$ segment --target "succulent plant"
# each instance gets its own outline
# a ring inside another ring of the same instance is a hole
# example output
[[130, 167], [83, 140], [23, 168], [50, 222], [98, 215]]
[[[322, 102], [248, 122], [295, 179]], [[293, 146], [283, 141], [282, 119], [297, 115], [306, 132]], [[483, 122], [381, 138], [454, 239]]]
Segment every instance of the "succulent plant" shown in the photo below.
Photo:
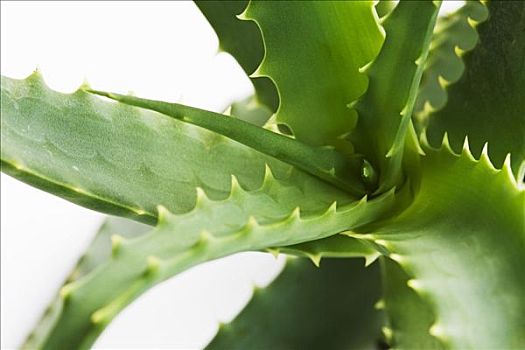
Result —
[[[258, 2], [236, 1], [196, 1], [219, 37], [221, 49], [234, 57], [253, 82], [256, 94], [250, 99], [233, 104], [228, 115], [187, 106], [94, 90], [86, 86], [69, 95], [47, 89], [38, 72], [21, 81], [2, 77], [2, 171], [18, 179], [87, 208], [122, 217], [108, 219], [24, 345], [28, 349], [88, 349], [112, 319], [133, 300], [153, 286], [200, 263], [244, 251], [259, 251], [291, 255], [283, 272], [267, 289], [255, 291], [251, 302], [232, 323], [221, 326], [209, 349], [398, 348], [431, 349], [525, 349], [525, 132], [525, 1], [468, 2], [456, 12], [438, 18], [439, 1]], [[119, 103], [106, 102], [97, 95], [108, 97]]]

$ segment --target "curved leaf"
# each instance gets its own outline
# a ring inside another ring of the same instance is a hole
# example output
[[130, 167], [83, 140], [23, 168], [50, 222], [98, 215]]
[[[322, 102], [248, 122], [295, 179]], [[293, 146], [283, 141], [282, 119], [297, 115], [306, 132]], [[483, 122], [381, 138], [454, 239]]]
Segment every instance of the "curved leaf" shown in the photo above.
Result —
[[[525, 301], [523, 297], [525, 288], [525, 275], [522, 270], [525, 260], [525, 189], [519, 189], [511, 170], [509, 157], [502, 170], [496, 170], [492, 165], [485, 151], [479, 160], [473, 159], [467, 144], [461, 155], [453, 154], [446, 141], [439, 151], [425, 146], [426, 157], [422, 157], [421, 170], [421, 182], [416, 185], [416, 196], [409, 208], [393, 219], [385, 222], [368, 237], [387, 251], [391, 259], [397, 262], [410, 277], [408, 284], [431, 308], [435, 316], [435, 321], [427, 332], [436, 337], [447, 347], [458, 349], [476, 348], [505, 349], [518, 348], [525, 344]], [[415, 340], [421, 335], [413, 334]]]
[[93, 90], [87, 90], [92, 93], [110, 98], [123, 103], [156, 111], [182, 121], [196, 125], [232, 139], [270, 156], [274, 157], [341, 188], [357, 196], [364, 194], [365, 190], [362, 172], [364, 165], [363, 159], [359, 156], [347, 157], [330, 148], [313, 147], [288, 137], [235, 118], [228, 118], [221, 114], [175, 103], [144, 99], [133, 96], [129, 96]]
[[[127, 219], [114, 217], [108, 217], [101, 226], [88, 248], [78, 262], [76, 266], [63, 285], [71, 283], [85, 276], [112, 258], [112, 235], [118, 235], [127, 239], [131, 239], [142, 235], [151, 230], [151, 227]], [[58, 295], [48, 307], [36, 326], [21, 347], [23, 349], [34, 349], [38, 347], [48, 335], [52, 329], [61, 311], [63, 299]]]
[[365, 71], [369, 79], [368, 91], [354, 104], [359, 116], [356, 127], [350, 136], [356, 152], [364, 155], [365, 157], [379, 173], [379, 192], [385, 191], [403, 182], [401, 166], [407, 132], [412, 132], [411, 117], [419, 84], [428, 52], [431, 38], [439, 7], [433, 1], [401, 1], [382, 23], [386, 33], [385, 42], [378, 56]]
[[[224, 51], [232, 55], [236, 59], [247, 75], [251, 75], [256, 70], [264, 55], [264, 46], [260, 32], [255, 23], [240, 20], [236, 17], [243, 12], [248, 4], [248, 0], [237, 0], [233, 1], [227, 0], [216, 1], [204, 0], [196, 0], [195, 3], [207, 19], [217, 34], [219, 39], [220, 50]], [[273, 113], [277, 110], [279, 103], [279, 99], [276, 89], [271, 80], [265, 77], [251, 77], [256, 93], [255, 103], [267, 106]]]
[[291, 207], [301, 206], [305, 211], [325, 208], [335, 201], [344, 204], [356, 199], [290, 166], [219, 135], [155, 113], [123, 105], [103, 101], [99, 98], [80, 91], [70, 95], [54, 92], [45, 87], [40, 77], [36, 74], [23, 81], [2, 77], [1, 155], [3, 171], [23, 181], [89, 208], [128, 217], [151, 224], [156, 222], [156, 205], [162, 205], [176, 213], [188, 212], [196, 205], [196, 187], [202, 187], [210, 197], [216, 199], [227, 198], [231, 187], [231, 174], [235, 175], [246, 189], [259, 188], [265, 176], [265, 164], [270, 165], [274, 175], [290, 187], [283, 192], [277, 188], [272, 194], [272, 199], [278, 202], [285, 202]]
[[374, 305], [380, 296], [381, 287], [378, 263], [366, 268], [360, 259], [324, 259], [321, 267], [317, 268], [304, 259], [289, 259], [284, 270], [271, 285], [263, 289], [256, 289], [250, 302], [241, 313], [229, 324], [221, 325], [219, 332], [206, 349], [273, 349], [277, 350], [328, 349], [370, 349], [375, 348], [379, 339], [382, 321], [382, 313], [375, 309]]
[[468, 136], [473, 153], [477, 157], [481, 154], [484, 143], [489, 142], [489, 155], [493, 163], [498, 167], [502, 165], [508, 152], [512, 154], [512, 167], [514, 174], [518, 174], [520, 165], [525, 158], [525, 85], [525, 1], [492, 1], [487, 4], [489, 11], [489, 18], [478, 26], [479, 42], [475, 49], [465, 54], [464, 59], [466, 68], [460, 80], [448, 88], [448, 101], [445, 107], [429, 116], [428, 138], [431, 145], [438, 145], [445, 132], [448, 134], [452, 148], [458, 152], [461, 148], [463, 139]]
[[445, 345], [441, 343], [439, 339], [429, 334], [429, 330], [436, 320], [433, 310], [429, 303], [406, 284], [411, 279], [404, 270], [394, 261], [383, 256], [380, 260], [382, 268], [383, 282], [383, 306], [387, 316], [388, 326], [383, 329], [388, 343], [393, 349], [423, 349], [427, 350], [436, 349], [445, 349]]
[[314, 145], [325, 145], [334, 143], [337, 137], [350, 131], [355, 123], [355, 112], [348, 109], [347, 104], [357, 98], [365, 91], [367, 82], [365, 76], [359, 73], [359, 68], [371, 61], [377, 53], [382, 41], [382, 36], [374, 15], [372, 1], [328, 1], [320, 2], [310, 1], [297, 3], [284, 1], [271, 3], [254, 1], [249, 4], [242, 18], [255, 21], [261, 30], [265, 49], [265, 55], [260, 67], [252, 76], [268, 76], [275, 82], [280, 98], [280, 103], [276, 118], [277, 122], [288, 126], [298, 140]]
[[287, 210], [283, 207], [277, 207], [269, 195], [280, 185], [274, 180], [267, 180], [259, 190], [247, 192], [234, 181], [229, 199], [218, 201], [209, 200], [201, 191], [195, 209], [188, 213], [179, 215], [170, 214], [166, 209], [159, 208], [160, 214], [158, 226], [145, 235], [129, 240], [119, 236], [112, 237], [112, 258], [83, 277], [61, 288], [59, 305], [54, 314], [54, 321], [44, 336], [39, 336], [30, 344], [35, 347], [47, 349], [66, 348], [84, 349], [90, 347], [105, 327], [123, 308], [148, 289], [172, 276], [200, 263], [238, 252], [286, 246], [324, 238], [349, 229], [359, 228], [387, 215], [394, 204], [393, 191], [370, 202], [362, 201], [337, 208], [335, 204], [323, 212], [306, 214], [298, 209]]
[[457, 55], [472, 50], [478, 42], [478, 35], [476, 29], [470, 24], [486, 20], [488, 13], [487, 7], [478, 1], [468, 1], [455, 12], [438, 18], [434, 32], [430, 49], [414, 109], [415, 113], [413, 119], [420, 132], [424, 129], [427, 122], [428, 114], [445, 106], [447, 101], [447, 86], [457, 82], [463, 73], [465, 68], [462, 58]]

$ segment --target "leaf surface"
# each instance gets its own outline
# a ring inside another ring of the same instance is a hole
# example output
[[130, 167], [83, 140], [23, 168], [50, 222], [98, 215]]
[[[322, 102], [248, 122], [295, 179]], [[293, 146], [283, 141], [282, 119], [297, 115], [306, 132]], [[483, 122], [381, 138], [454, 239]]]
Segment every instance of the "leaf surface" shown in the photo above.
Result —
[[45, 87], [40, 77], [36, 74], [25, 80], [2, 79], [2, 100], [1, 139], [2, 171], [30, 184], [89, 208], [131, 218], [151, 224], [156, 222], [156, 207], [161, 204], [174, 213], [187, 212], [195, 206], [197, 195], [196, 188], [201, 187], [211, 199], [228, 198], [231, 187], [231, 175], [235, 175], [246, 189], [258, 189], [265, 178], [265, 165], [270, 166], [274, 176], [289, 187], [274, 190], [270, 199], [291, 209], [299, 206], [306, 211], [326, 208], [335, 201], [343, 204], [356, 200], [347, 194], [272, 157], [267, 156], [222, 136], [159, 114], [124, 105], [107, 102], [81, 91], [69, 95], [52, 91]]
[[[255, 23], [238, 19], [236, 15], [240, 15], [244, 11], [248, 4], [248, 0], [224, 1], [205, 1], [197, 0], [195, 3], [214, 29], [219, 39], [220, 50], [224, 51], [232, 55], [236, 59], [247, 75], [251, 75], [258, 67], [264, 55], [264, 45], [262, 40], [261, 33]], [[265, 77], [252, 77], [251, 79], [256, 91], [255, 103], [267, 106], [273, 113], [278, 109], [279, 100], [276, 89], [271, 80]]]
[[314, 213], [301, 212], [298, 208], [287, 211], [276, 211], [269, 194], [280, 185], [273, 181], [266, 181], [260, 189], [247, 192], [234, 181], [230, 196], [227, 200], [212, 201], [201, 192], [195, 208], [188, 213], [175, 215], [159, 207], [160, 217], [157, 227], [148, 233], [130, 240], [117, 236], [112, 237], [112, 255], [110, 259], [86, 275], [66, 285], [61, 289], [60, 298], [52, 324], [45, 335], [38, 337], [34, 346], [46, 349], [54, 349], [58, 347], [85, 349], [90, 347], [109, 322], [126, 306], [149, 288], [195, 265], [238, 252], [263, 250], [273, 247], [282, 247], [325, 238], [346, 230], [362, 227], [388, 214], [394, 204], [394, 191], [368, 202], [364, 200], [338, 207], [334, 204], [325, 211]]
[[219, 332], [207, 348], [208, 350], [219, 349], [274, 349], [278, 350], [311, 349], [360, 349], [375, 348], [379, 339], [382, 321], [382, 313], [373, 307], [380, 296], [381, 290], [380, 272], [377, 263], [365, 268], [361, 259], [325, 259], [319, 269], [304, 259], [289, 259], [284, 270], [271, 285], [263, 289], [255, 289], [252, 299], [242, 312], [229, 324], [221, 325]]
[[415, 113], [413, 119], [420, 132], [426, 127], [428, 115], [433, 112], [444, 107], [447, 101], [447, 86], [457, 82], [461, 77], [465, 69], [462, 57], [464, 53], [473, 49], [478, 42], [478, 33], [472, 24], [484, 21], [488, 16], [488, 9], [480, 1], [467, 1], [464, 5], [454, 12], [438, 18], [429, 52], [414, 109]]
[[[525, 300], [522, 295], [525, 288], [525, 275], [522, 270], [525, 260], [525, 190], [519, 187], [511, 171], [509, 158], [501, 170], [496, 170], [492, 165], [485, 151], [479, 160], [473, 158], [467, 145], [460, 155], [453, 154], [445, 141], [443, 147], [438, 150], [425, 146], [426, 156], [422, 157], [421, 170], [421, 182], [416, 185], [416, 194], [413, 203], [398, 216], [384, 223], [369, 236], [389, 253], [389, 258], [397, 262], [411, 279], [406, 283], [430, 306], [435, 316], [435, 321], [427, 331], [447, 347], [457, 349], [477, 348], [504, 349], [518, 348], [525, 343]], [[421, 335], [413, 334], [415, 340]]]
[[512, 168], [516, 176], [525, 157], [525, 84], [525, 1], [492, 1], [488, 4], [489, 18], [478, 26], [479, 44], [471, 51], [465, 54], [464, 59], [466, 68], [460, 80], [448, 88], [448, 101], [445, 107], [429, 116], [428, 137], [430, 143], [436, 146], [447, 132], [452, 148], [456, 151], [460, 151], [464, 137], [468, 136], [473, 153], [477, 157], [481, 154], [484, 143], [489, 142], [488, 152], [495, 166], [501, 167], [507, 154], [512, 153]]
[[[71, 283], [85, 276], [111, 259], [112, 253], [112, 236], [118, 235], [127, 239], [131, 239], [144, 234], [151, 230], [149, 226], [136, 222], [122, 218], [114, 217], [108, 217], [101, 226], [87, 249], [77, 263], [77, 264], [64, 283], [64, 285]], [[23, 349], [33, 349], [38, 347], [44, 340], [53, 328], [54, 324], [59, 316], [63, 305], [63, 300], [60, 296], [56, 296], [50, 304], [36, 326], [29, 335], [24, 343], [21, 347]]]
[[254, 1], [250, 3], [242, 18], [255, 21], [261, 30], [265, 49], [264, 58], [260, 66], [252, 76], [268, 76], [275, 82], [279, 94], [280, 102], [276, 117], [278, 123], [282, 123], [288, 126], [298, 140], [314, 145], [325, 145], [333, 143], [338, 137], [350, 131], [355, 123], [355, 112], [347, 108], [347, 104], [361, 95], [366, 89], [366, 77], [359, 72], [359, 68], [371, 61], [379, 50], [382, 40], [380, 29], [376, 22], [372, 1], [327, 1], [321, 2], [309, 1], [298, 3], [284, 1], [271, 3]]
[[411, 117], [419, 84], [428, 52], [431, 38], [439, 7], [433, 1], [401, 1], [382, 23], [386, 34], [386, 39], [378, 56], [365, 71], [369, 79], [367, 92], [356, 102], [355, 107], [359, 115], [356, 128], [350, 136], [356, 152], [364, 155], [365, 157], [379, 173], [379, 193], [403, 182], [403, 176], [401, 166], [403, 158], [406, 136], [413, 137]]

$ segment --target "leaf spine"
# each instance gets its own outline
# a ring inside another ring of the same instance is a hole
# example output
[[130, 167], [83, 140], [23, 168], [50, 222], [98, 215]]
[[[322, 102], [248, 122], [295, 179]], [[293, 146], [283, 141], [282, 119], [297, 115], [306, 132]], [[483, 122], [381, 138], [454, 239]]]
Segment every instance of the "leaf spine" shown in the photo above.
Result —
[[240, 195], [244, 191], [239, 183], [238, 179], [237, 178], [234, 174], [231, 174], [231, 185], [229, 199], [234, 198]]
[[169, 220], [173, 215], [167, 208], [161, 205], [158, 205], [157, 207], [158, 219], [157, 224], [157, 228], [161, 228], [165, 226], [169, 225]]
[[194, 208], [197, 209], [205, 207], [206, 204], [210, 201], [207, 196], [204, 190], [200, 187], [196, 187], [196, 203]]
[[59, 293], [60, 297], [65, 301], [70, 299], [75, 288], [75, 287], [74, 283], [68, 283], [61, 287]]
[[146, 266], [145, 275], [147, 276], [151, 276], [155, 275], [159, 272], [161, 264], [161, 260], [157, 257], [152, 255], [153, 256], [148, 256], [146, 260]]
[[244, 226], [242, 230], [246, 233], [250, 232], [256, 228], [260, 226], [256, 219], [252, 214], [250, 217], [249, 215], [247, 222]]
[[423, 287], [421, 281], [414, 279], [409, 279], [406, 283], [408, 287], [419, 293], [422, 291], [423, 291]]
[[438, 75], [437, 79], [438, 81], [438, 83], [442, 89], [446, 89], [450, 84], [451, 86], [451, 82], [446, 79], [441, 75]]
[[122, 236], [118, 234], [114, 234], [110, 237], [111, 243], [111, 253], [113, 257], [117, 256], [117, 255], [121, 248], [122, 244], [125, 240], [126, 239]]
[[465, 138], [463, 143], [461, 155], [464, 155], [468, 157], [469, 159], [473, 161], [477, 161], [473, 155], [470, 149], [468, 137], [468, 134]]
[[443, 137], [440, 149], [444, 149], [448, 151], [452, 154], [456, 155], [456, 153], [451, 147], [448, 135], [448, 132], [445, 132], [443, 136]]
[[367, 267], [369, 266], [377, 260], [381, 255], [379, 252], [375, 252], [367, 255], [365, 255], [365, 267]]
[[307, 254], [307, 256], [312, 262], [315, 266], [319, 268], [320, 267], [320, 263], [322, 258], [322, 255], [320, 254]]
[[382, 310], [385, 309], [385, 300], [382, 298], [378, 300], [374, 305], [374, 309], [378, 310]]
[[454, 48], [454, 53], [460, 58], [464, 56], [467, 51], [466, 51], [462, 49], [457, 45], [455, 45]]
[[269, 165], [266, 162], [265, 164], [265, 168], [263, 182], [261, 188], [261, 189], [266, 190], [270, 188], [273, 182], [277, 181], [276, 180]]
[[386, 340], [390, 342], [392, 340], [393, 336], [393, 331], [390, 327], [384, 326], [382, 328], [382, 332], [386, 339]]
[[429, 334], [441, 340], [446, 340], [445, 333], [443, 328], [440, 324], [436, 323], [434, 323], [429, 329]]
[[324, 216], [328, 216], [335, 215], [337, 212], [337, 201], [334, 201], [327, 209], [323, 215]]
[[279, 248], [267, 248], [266, 251], [267, 252], [271, 254], [275, 259], [277, 259], [279, 258], [280, 250]]
[[208, 230], [204, 229], [199, 233], [199, 237], [197, 241], [194, 246], [195, 247], [201, 247], [206, 245], [215, 238], [213, 236]]
[[301, 208], [297, 207], [291, 212], [291, 214], [284, 220], [289, 223], [293, 222], [301, 220], [300, 219], [300, 209]]

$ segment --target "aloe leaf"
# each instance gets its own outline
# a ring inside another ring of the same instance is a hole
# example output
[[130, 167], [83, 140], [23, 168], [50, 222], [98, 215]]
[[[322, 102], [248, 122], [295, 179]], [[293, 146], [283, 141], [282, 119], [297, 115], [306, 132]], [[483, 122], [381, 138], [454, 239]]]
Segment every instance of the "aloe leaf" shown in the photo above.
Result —
[[428, 138], [431, 145], [438, 145], [446, 131], [452, 147], [456, 152], [461, 149], [463, 139], [468, 136], [473, 153], [477, 157], [481, 154], [484, 143], [489, 142], [489, 157], [498, 168], [502, 165], [508, 152], [512, 154], [512, 169], [517, 176], [521, 162], [525, 159], [525, 85], [525, 15], [525, 1], [492, 1], [487, 4], [489, 11], [489, 18], [477, 27], [479, 34], [479, 44], [471, 51], [467, 52], [463, 58], [466, 68], [460, 80], [448, 88], [448, 101], [445, 107], [429, 116]]
[[[236, 59], [247, 75], [251, 75], [256, 70], [264, 55], [264, 46], [260, 32], [255, 23], [240, 20], [236, 17], [243, 12], [248, 4], [248, 0], [236, 1], [199, 1], [195, 3], [214, 29], [219, 39], [220, 50], [229, 53]], [[256, 91], [255, 103], [267, 106], [273, 113], [278, 109], [279, 99], [275, 87], [271, 81], [265, 77], [252, 77], [251, 79]]]
[[86, 207], [152, 224], [157, 220], [156, 206], [161, 204], [174, 213], [188, 212], [196, 205], [196, 187], [202, 188], [213, 199], [228, 198], [231, 187], [231, 174], [235, 175], [246, 189], [258, 189], [271, 167], [272, 174], [288, 187], [276, 187], [270, 198], [291, 208], [299, 206], [306, 211], [326, 208], [335, 201], [344, 204], [356, 200], [342, 191], [273, 158], [264, 155], [227, 138], [162, 115], [133, 107], [103, 101], [99, 98], [81, 91], [71, 94], [63, 94], [49, 90], [37, 73], [24, 80], [2, 78], [1, 158], [3, 171], [23, 181]]
[[344, 233], [322, 239], [279, 248], [273, 248], [268, 250], [273, 254], [284, 253], [291, 255], [306, 257], [310, 259], [316, 266], [320, 266], [322, 258], [341, 258], [364, 257], [366, 267], [374, 262], [380, 255], [375, 247], [365, 240], [354, 237], [349, 237]]
[[335, 1], [317, 2], [313, 1], [297, 3], [284, 1], [268, 3], [255, 1], [250, 3], [241, 18], [255, 22], [261, 30], [265, 49], [265, 57], [252, 77], [269, 76], [277, 86], [280, 102], [276, 117], [277, 122], [288, 126], [298, 140], [314, 145], [325, 145], [334, 143], [338, 137], [350, 131], [355, 123], [355, 112], [346, 108], [347, 104], [361, 95], [366, 89], [367, 79], [358, 70], [373, 59], [379, 50], [382, 40], [382, 35], [376, 21], [372, 1]]
[[436, 320], [433, 309], [425, 299], [407, 285], [410, 277], [395, 261], [381, 256], [380, 260], [382, 269], [383, 281], [383, 298], [380, 304], [382, 309], [386, 312], [388, 326], [383, 327], [383, 332], [387, 342], [393, 349], [446, 349], [439, 339], [429, 334], [429, 330]]
[[494, 168], [485, 149], [478, 161], [473, 157], [466, 143], [461, 155], [453, 154], [446, 141], [440, 150], [424, 147], [426, 155], [421, 160], [421, 182], [415, 185], [416, 193], [413, 203], [398, 216], [384, 223], [368, 237], [386, 250], [389, 258], [397, 262], [410, 278], [407, 283], [432, 309], [436, 321], [428, 328], [428, 333], [439, 339], [445, 347], [459, 349], [475, 348], [508, 349], [521, 347], [525, 342], [525, 300], [522, 295], [525, 288], [525, 275], [522, 270], [525, 260], [525, 188], [520, 188], [512, 173], [509, 156], [500, 171]]
[[383, 18], [384, 17], [392, 11], [397, 4], [395, 0], [380, 0], [376, 2], [375, 8], [376, 12], [379, 18]]
[[284, 270], [271, 285], [263, 289], [255, 289], [253, 298], [241, 313], [229, 324], [222, 324], [218, 333], [206, 349], [289, 349], [371, 349], [376, 347], [379, 339], [382, 322], [382, 313], [373, 307], [380, 296], [381, 287], [378, 263], [366, 268], [360, 259], [325, 259], [319, 269], [304, 259], [289, 259]]
[[[127, 219], [115, 217], [108, 217], [101, 226], [85, 253], [81, 257], [76, 266], [67, 279], [64, 284], [69, 284], [85, 276], [112, 258], [112, 243], [111, 239], [113, 235], [130, 239], [137, 237], [146, 233], [151, 230], [151, 227]], [[58, 295], [48, 307], [36, 326], [21, 347], [23, 349], [35, 349], [49, 333], [56, 321], [58, 315], [60, 314], [63, 300]]]
[[87, 90], [92, 93], [110, 98], [123, 103], [152, 110], [169, 116], [207, 129], [241, 143], [269, 156], [279, 159], [338, 187], [356, 196], [364, 194], [366, 190], [363, 176], [364, 160], [359, 156], [355, 155], [351, 157], [346, 156], [336, 151], [332, 148], [314, 147], [291, 138], [257, 126], [239, 119], [226, 117], [221, 114], [175, 103], [152, 100], [106, 92], [93, 90]]
[[90, 347], [105, 327], [123, 308], [148, 289], [172, 276], [198, 264], [238, 252], [263, 250], [273, 247], [287, 246], [324, 238], [345, 231], [365, 226], [390, 212], [394, 203], [394, 191], [368, 202], [364, 200], [338, 207], [334, 204], [324, 211], [315, 213], [305, 213], [296, 208], [285, 213], [277, 211], [274, 203], [269, 195], [274, 189], [268, 182], [257, 191], [246, 191], [235, 180], [227, 200], [213, 201], [200, 192], [196, 207], [188, 213], [175, 215], [160, 206], [160, 215], [157, 227], [145, 235], [129, 240], [117, 235], [112, 237], [112, 258], [83, 277], [64, 286], [60, 292], [60, 303], [54, 316], [54, 321], [45, 336], [40, 336], [32, 346], [47, 349], [54, 349], [58, 347], [83, 349]]
[[414, 110], [413, 119], [420, 132], [426, 127], [427, 119], [429, 114], [444, 107], [447, 101], [447, 86], [457, 82], [463, 74], [465, 68], [462, 58], [457, 54], [463, 54], [473, 49], [478, 42], [478, 35], [476, 29], [470, 24], [485, 21], [488, 15], [488, 9], [480, 1], [467, 1], [464, 5], [454, 12], [438, 18], [434, 32], [428, 57], [425, 64], [425, 70], [422, 77]]
[[419, 1], [415, 2], [401, 1], [382, 23], [387, 36], [378, 57], [364, 71], [369, 79], [368, 89], [354, 106], [359, 115], [356, 128], [350, 136], [357, 153], [364, 154], [366, 158], [380, 174], [378, 192], [382, 192], [402, 182], [402, 172], [401, 167], [406, 135], [412, 130], [411, 117], [419, 84], [430, 45], [430, 40], [440, 6], [431, 1]]

